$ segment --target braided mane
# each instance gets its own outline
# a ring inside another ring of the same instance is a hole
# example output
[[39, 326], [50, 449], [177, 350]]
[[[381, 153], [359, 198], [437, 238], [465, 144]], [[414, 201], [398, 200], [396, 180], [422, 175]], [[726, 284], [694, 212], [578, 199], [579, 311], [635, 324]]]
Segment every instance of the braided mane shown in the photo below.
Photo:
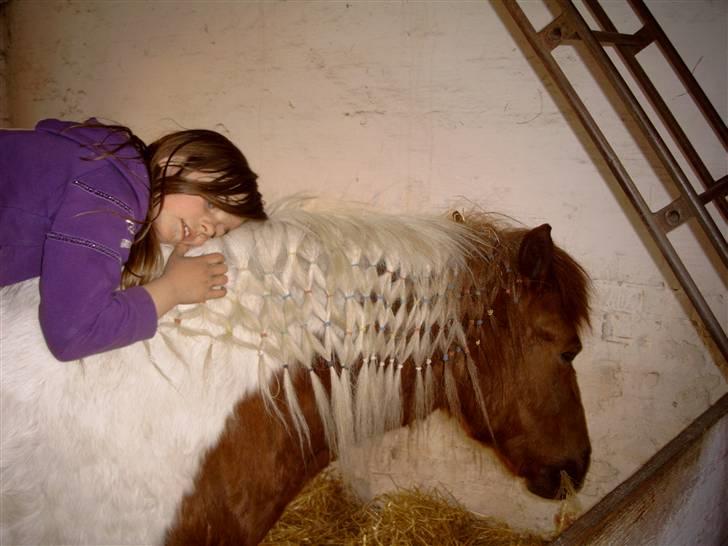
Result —
[[[474, 316], [485, 317], [499, 289], [513, 281], [502, 264], [491, 263], [498, 255], [499, 233], [481, 217], [472, 225], [448, 217], [421, 214], [393, 215], [340, 204], [323, 204], [318, 200], [294, 199], [274, 205], [266, 222], [246, 224], [226, 237], [224, 252], [230, 267], [227, 297], [182, 310], [173, 322], [166, 321], [164, 327], [181, 329], [188, 335], [213, 337], [235, 350], [256, 352], [259, 389], [272, 410], [281, 414], [273, 400], [281, 380], [291, 421], [302, 443], [308, 442], [308, 430], [291, 379], [308, 372], [329, 444], [341, 456], [355, 442], [402, 424], [401, 372], [404, 365], [416, 368], [414, 405], [418, 419], [431, 411], [435, 394], [431, 362], [457, 359], [466, 365], [479, 403], [484, 408], [466, 338], [474, 328]], [[458, 411], [457, 393], [450, 366], [446, 366], [444, 380], [447, 400], [453, 413]], [[328, 367], [331, 394], [329, 398], [320, 380]], [[491, 293], [478, 298], [484, 282]]]

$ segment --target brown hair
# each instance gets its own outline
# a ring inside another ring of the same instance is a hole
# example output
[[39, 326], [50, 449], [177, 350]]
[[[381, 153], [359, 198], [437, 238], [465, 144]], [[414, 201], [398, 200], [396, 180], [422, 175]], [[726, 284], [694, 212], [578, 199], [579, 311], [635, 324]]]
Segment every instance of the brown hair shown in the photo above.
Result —
[[[150, 195], [147, 215], [132, 245], [129, 258], [123, 269], [121, 284], [123, 289], [147, 283], [158, 274], [162, 263], [160, 245], [153, 224], [163, 204], [165, 195], [173, 193], [199, 195], [220, 209], [239, 217], [257, 220], [267, 219], [262, 198], [257, 187], [257, 175], [253, 172], [241, 151], [226, 137], [214, 131], [206, 130], [185, 130], [168, 134], [146, 146], [128, 127], [117, 125], [104, 125], [90, 119], [84, 126], [102, 127], [110, 131], [104, 140], [93, 147], [98, 154], [94, 159], [112, 156], [122, 159], [142, 159], [147, 169], [150, 186]], [[138, 153], [138, 158], [120, 157], [120, 151], [129, 145]], [[109, 145], [104, 143], [111, 135], [122, 134], [126, 139], [120, 144]], [[206, 176], [193, 176], [201, 173]]]
[[[221, 210], [242, 218], [261, 220], [267, 219], [262, 198], [257, 187], [257, 176], [251, 169], [242, 152], [226, 137], [214, 131], [206, 130], [185, 130], [169, 134], [145, 146], [142, 153], [149, 174], [150, 186], [149, 207], [144, 227], [136, 237], [122, 275], [122, 288], [145, 284], [159, 272], [162, 260], [159, 242], [152, 225], [162, 206], [167, 194], [178, 193], [201, 196]], [[190, 175], [201, 173], [206, 175], [202, 177]]]

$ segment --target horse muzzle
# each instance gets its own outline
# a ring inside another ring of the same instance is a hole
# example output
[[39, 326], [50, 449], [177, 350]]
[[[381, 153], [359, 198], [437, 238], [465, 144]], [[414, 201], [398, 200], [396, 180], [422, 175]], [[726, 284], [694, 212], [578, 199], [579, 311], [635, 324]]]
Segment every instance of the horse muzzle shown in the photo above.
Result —
[[[563, 463], [555, 465], [543, 465], [531, 471], [527, 471], [523, 473], [529, 491], [541, 497], [549, 499], [563, 499], [571, 488], [577, 491], [582, 487], [586, 473], [588, 469], [590, 460], [590, 449], [578, 460], [568, 460]], [[561, 475], [567, 476], [570, 483]]]

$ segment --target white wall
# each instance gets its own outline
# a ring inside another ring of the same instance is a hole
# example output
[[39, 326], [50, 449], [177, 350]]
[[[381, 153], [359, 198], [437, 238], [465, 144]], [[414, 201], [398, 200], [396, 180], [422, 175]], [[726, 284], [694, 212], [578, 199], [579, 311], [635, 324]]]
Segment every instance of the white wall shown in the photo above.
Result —
[[[529, 225], [551, 222], [555, 239], [583, 263], [595, 281], [593, 331], [584, 339], [585, 351], [576, 362], [593, 439], [594, 463], [580, 500], [585, 508], [596, 502], [726, 391], [726, 365], [716, 351], [707, 350], [682, 291], [662, 263], [634, 213], [624, 211], [626, 200], [560, 98], [556, 102], [526, 57], [533, 56], [513, 39], [498, 2], [135, 2], [113, 1], [55, 3], [13, 0], [10, 5], [11, 116], [15, 126], [29, 126], [42, 117], [81, 119], [94, 115], [131, 125], [146, 140], [178, 127], [209, 127], [224, 132], [240, 145], [261, 177], [262, 191], [268, 200], [300, 190], [365, 201], [390, 210], [441, 210], [463, 196], [489, 209], [510, 215]], [[531, 496], [464, 438], [446, 428], [432, 435], [432, 446], [420, 449], [416, 468], [398, 434], [390, 436], [375, 468], [374, 490], [415, 481], [445, 485], [476, 511], [498, 515], [520, 526], [551, 530], [558, 506]], [[725, 119], [727, 110], [728, 3], [699, 0], [648, 3]], [[668, 195], [573, 49], [565, 46], [556, 53], [599, 118], [654, 208], [667, 204]], [[728, 170], [725, 152], [695, 112], [682, 88], [651, 48], [641, 54], [670, 104], [684, 122], [709, 168], [717, 178]], [[716, 273], [688, 228], [672, 234], [721, 322], [727, 324], [726, 277]], [[618, 23], [637, 28], [624, 2], [605, 2]], [[547, 22], [539, 1], [523, 2], [527, 11]]]

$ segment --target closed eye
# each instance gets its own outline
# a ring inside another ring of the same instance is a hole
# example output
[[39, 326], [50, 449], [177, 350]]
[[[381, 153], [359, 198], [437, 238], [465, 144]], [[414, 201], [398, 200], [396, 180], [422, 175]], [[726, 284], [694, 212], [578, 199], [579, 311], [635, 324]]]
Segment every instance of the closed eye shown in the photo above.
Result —
[[575, 344], [570, 345], [573, 347], [569, 350], [561, 353], [561, 357], [565, 362], [570, 363], [575, 359], [577, 355], [581, 352], [582, 348], [581, 344], [578, 339], [577, 339]]

